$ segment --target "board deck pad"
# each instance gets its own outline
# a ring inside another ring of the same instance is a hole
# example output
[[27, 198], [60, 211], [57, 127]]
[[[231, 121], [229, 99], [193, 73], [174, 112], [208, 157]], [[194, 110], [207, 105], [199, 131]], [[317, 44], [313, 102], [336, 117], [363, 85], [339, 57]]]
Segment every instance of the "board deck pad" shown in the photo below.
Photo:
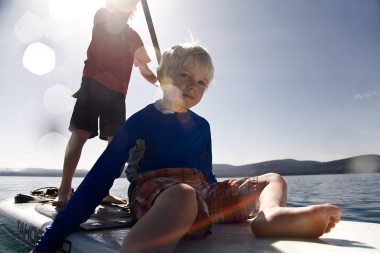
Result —
[[[129, 227], [134, 225], [135, 221], [127, 210], [119, 206], [113, 205], [99, 205], [96, 209], [93, 215], [85, 222], [79, 225], [81, 229], [88, 230], [93, 230], [114, 228]], [[49, 203], [41, 203], [36, 205], [35, 209], [37, 212], [53, 219], [58, 214], [62, 207], [56, 207]]]

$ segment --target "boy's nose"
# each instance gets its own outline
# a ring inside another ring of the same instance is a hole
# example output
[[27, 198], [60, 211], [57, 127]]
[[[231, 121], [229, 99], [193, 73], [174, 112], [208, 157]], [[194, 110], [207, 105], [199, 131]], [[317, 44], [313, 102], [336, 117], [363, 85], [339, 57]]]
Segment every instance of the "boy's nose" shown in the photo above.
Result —
[[196, 87], [196, 82], [193, 78], [189, 78], [187, 81], [187, 83], [186, 83], [188, 87]]

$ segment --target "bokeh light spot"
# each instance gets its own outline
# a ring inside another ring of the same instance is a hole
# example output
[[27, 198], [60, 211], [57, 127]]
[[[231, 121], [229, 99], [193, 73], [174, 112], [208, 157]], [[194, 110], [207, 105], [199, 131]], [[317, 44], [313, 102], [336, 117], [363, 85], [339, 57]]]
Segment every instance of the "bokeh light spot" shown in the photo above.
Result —
[[41, 157], [40, 159], [43, 159], [45, 164], [49, 164], [49, 166], [57, 167], [61, 167], [62, 159], [65, 149], [67, 141], [66, 137], [58, 133], [55, 132], [51, 132], [41, 137], [38, 142], [38, 151]]
[[14, 28], [14, 36], [22, 42], [27, 43], [31, 43], [36, 41], [42, 37], [43, 33], [43, 23], [41, 19], [37, 16], [31, 12], [28, 11], [23, 14], [19, 19], [16, 24]]
[[50, 15], [54, 17], [56, 19], [63, 22], [67, 22], [71, 21], [76, 9], [73, 7], [75, 7], [74, 2], [73, 0], [64, 0], [66, 1], [58, 0], [51, 0], [49, 4], [49, 11]]
[[66, 38], [71, 34], [72, 30], [72, 23], [70, 22], [63, 22], [54, 18], [55, 17], [49, 16], [44, 19], [44, 35], [48, 38], [56, 42], [60, 41]]
[[161, 88], [157, 88], [154, 93], [153, 95], [153, 99], [156, 100], [162, 99], [163, 97], [163, 92]]
[[181, 104], [183, 103], [182, 98], [182, 93], [180, 89], [174, 85], [172, 84], [172, 80], [168, 79], [163, 81], [165, 84], [160, 88], [164, 91], [162, 92], [168, 95], [166, 97], [171, 103], [176, 104]]
[[379, 170], [380, 166], [380, 162], [378, 158], [376, 156], [368, 155], [366, 156], [361, 156], [351, 159], [351, 161], [348, 165], [348, 168], [349, 172], [354, 173], [374, 173]]
[[47, 74], [55, 68], [55, 52], [49, 47], [39, 42], [35, 42], [37, 43], [30, 44], [27, 48], [24, 53], [23, 60], [23, 64], [25, 68], [34, 74], [39, 75]]
[[67, 113], [71, 111], [73, 107], [74, 103], [74, 99], [72, 98], [72, 94], [71, 90], [64, 86], [59, 84], [57, 84], [47, 89], [44, 93], [43, 100], [43, 104], [46, 110], [53, 114], [59, 115]]

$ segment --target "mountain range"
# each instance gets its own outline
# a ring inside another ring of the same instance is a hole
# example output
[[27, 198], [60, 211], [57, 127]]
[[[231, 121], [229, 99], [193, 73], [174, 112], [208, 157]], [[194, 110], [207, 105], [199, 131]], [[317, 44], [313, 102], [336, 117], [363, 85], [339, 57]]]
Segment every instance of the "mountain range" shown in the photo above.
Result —
[[[325, 162], [311, 161], [302, 161], [291, 159], [273, 160], [257, 163], [236, 166], [227, 164], [213, 164], [214, 174], [218, 177], [238, 177], [259, 175], [270, 172], [274, 172], [283, 175], [300, 175], [323, 174], [363, 173], [380, 173], [380, 155], [370, 154]], [[50, 176], [54, 177], [61, 176], [61, 170], [53, 169], [29, 168], [20, 170], [16, 170], [8, 168], [0, 168], [0, 176]], [[76, 177], [84, 177], [88, 172], [88, 170], [78, 170], [74, 173]], [[121, 176], [125, 176], [123, 172]]]
[[270, 172], [274, 172], [283, 175], [300, 175], [323, 174], [332, 174], [355, 173], [380, 173], [380, 155], [362, 155], [353, 157], [325, 162], [311, 161], [301, 161], [292, 159], [274, 160], [251, 164], [235, 166], [224, 164], [214, 164], [214, 172], [217, 177], [238, 177], [258, 175]]

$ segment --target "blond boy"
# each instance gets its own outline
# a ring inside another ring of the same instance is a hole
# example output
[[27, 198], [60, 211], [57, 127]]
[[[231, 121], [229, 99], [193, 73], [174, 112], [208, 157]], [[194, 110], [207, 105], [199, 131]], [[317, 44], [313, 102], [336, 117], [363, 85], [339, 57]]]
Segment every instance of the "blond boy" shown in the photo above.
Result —
[[[272, 173], [259, 176], [221, 182], [217, 182], [212, 170], [211, 136], [209, 124], [206, 120], [189, 109], [198, 104], [213, 78], [214, 68], [211, 58], [205, 49], [198, 45], [190, 44], [172, 47], [164, 53], [157, 73], [163, 90], [163, 98], [149, 105], [129, 118], [83, 181], [63, 212], [58, 215], [54, 222], [34, 248], [34, 252], [52, 252], [57, 248], [65, 237], [90, 216], [98, 204], [107, 193], [113, 182], [120, 174], [120, 166], [128, 161], [127, 177], [130, 182], [129, 195], [132, 213], [137, 222], [129, 232], [120, 248], [120, 252], [172, 252], [180, 238], [200, 239], [209, 235], [212, 224], [218, 222], [239, 222], [251, 217], [256, 216], [251, 225], [253, 233], [257, 236], [274, 236], [317, 237], [331, 230], [339, 220], [340, 211], [338, 207], [328, 204], [296, 208], [286, 207], [286, 183], [282, 177]], [[255, 203], [259, 199], [260, 209], [255, 211]]]

